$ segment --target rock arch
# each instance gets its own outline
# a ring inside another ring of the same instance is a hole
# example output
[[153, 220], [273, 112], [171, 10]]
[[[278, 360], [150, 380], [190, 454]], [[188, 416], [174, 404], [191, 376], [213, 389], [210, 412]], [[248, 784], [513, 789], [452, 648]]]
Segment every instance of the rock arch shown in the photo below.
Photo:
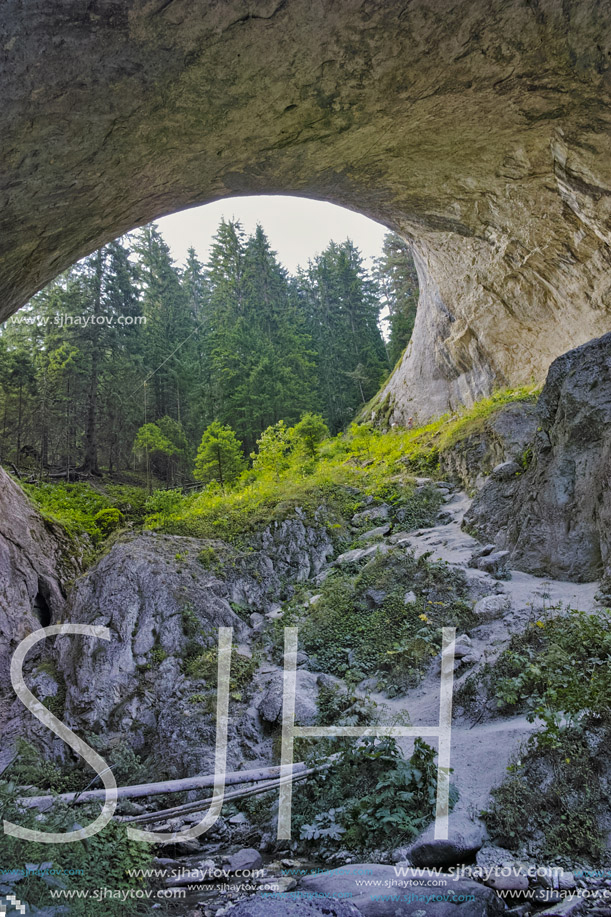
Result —
[[85, 0], [4, 0], [0, 13], [0, 318], [5, 318], [59, 271], [112, 237], [163, 214], [230, 195], [283, 192], [327, 200], [358, 210], [415, 240], [422, 291], [416, 334], [389, 386], [397, 420], [433, 414], [487, 392], [492, 385], [540, 379], [554, 356], [609, 329], [611, 210], [610, 101], [611, 7], [598, 0], [311, 0]]

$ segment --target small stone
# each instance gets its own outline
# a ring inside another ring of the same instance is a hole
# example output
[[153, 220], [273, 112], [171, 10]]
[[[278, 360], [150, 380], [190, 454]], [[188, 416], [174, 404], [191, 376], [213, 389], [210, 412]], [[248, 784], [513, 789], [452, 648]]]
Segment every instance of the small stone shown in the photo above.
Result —
[[383, 590], [371, 588], [365, 592], [365, 597], [370, 607], [378, 607], [382, 605], [387, 597], [387, 593]]
[[382, 505], [362, 511], [354, 515], [351, 520], [354, 525], [359, 525], [369, 521], [380, 520], [385, 520], [389, 518], [390, 512], [390, 507], [386, 504], [382, 504]]
[[359, 541], [367, 541], [381, 538], [387, 535], [390, 531], [391, 527], [390, 522], [372, 529], [359, 536]]
[[229, 824], [236, 825], [241, 825], [248, 824], [248, 818], [242, 813], [238, 813], [238, 814], [228, 819]]
[[374, 556], [378, 554], [382, 555], [390, 552], [390, 546], [384, 543], [380, 543], [367, 548], [357, 549], [353, 549], [342, 554], [335, 560], [335, 565], [344, 565], [357, 563], [364, 559]]
[[404, 604], [407, 605], [417, 602], [417, 597], [414, 591], [410, 590], [411, 591], [406, 592], [404, 596]]
[[507, 576], [507, 562], [510, 552], [506, 550], [502, 551], [494, 552], [488, 555], [478, 558], [476, 566], [479, 569], [489, 573], [498, 578]]

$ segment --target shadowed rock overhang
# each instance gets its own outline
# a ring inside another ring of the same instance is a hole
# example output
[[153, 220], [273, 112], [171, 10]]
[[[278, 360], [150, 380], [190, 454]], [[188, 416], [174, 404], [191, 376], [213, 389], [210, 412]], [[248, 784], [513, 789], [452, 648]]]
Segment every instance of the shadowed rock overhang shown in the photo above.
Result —
[[541, 380], [552, 358], [611, 327], [611, 208], [610, 103], [611, 6], [598, 0], [390, 0], [208, 0], [28, 0], [3, 0], [0, 13], [0, 318], [6, 318], [62, 269], [115, 236], [166, 213], [231, 195], [289, 193], [330, 201], [359, 211], [414, 240], [422, 298], [414, 338], [388, 386], [396, 420], [423, 418], [487, 393], [492, 386]]

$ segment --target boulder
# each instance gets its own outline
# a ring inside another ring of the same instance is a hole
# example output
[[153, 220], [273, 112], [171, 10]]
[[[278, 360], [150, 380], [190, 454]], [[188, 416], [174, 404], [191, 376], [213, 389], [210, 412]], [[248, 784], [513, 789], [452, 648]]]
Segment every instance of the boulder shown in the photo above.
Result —
[[524, 468], [515, 462], [513, 461], [507, 461], [499, 464], [494, 467], [491, 473], [492, 477], [498, 480], [507, 480], [513, 478], [523, 472]]
[[337, 557], [334, 563], [340, 566], [358, 563], [364, 559], [371, 558], [377, 555], [382, 555], [387, 553], [391, 550], [390, 546], [384, 543], [379, 543], [366, 548], [355, 549], [345, 552]]
[[306, 877], [300, 881], [298, 889], [300, 893], [323, 897], [336, 896], [344, 900], [348, 899], [365, 917], [428, 917], [496, 917], [504, 912], [505, 906], [492, 890], [472, 880], [459, 878], [451, 874], [419, 869], [415, 871], [408, 867], [365, 864], [351, 864], [327, 872]]
[[390, 507], [386, 504], [381, 504], [381, 505], [369, 508], [355, 514], [352, 518], [352, 523], [355, 525], [361, 525], [366, 522], [371, 522], [377, 520], [385, 520], [389, 518], [390, 514]]
[[[295, 719], [301, 725], [313, 725], [316, 721], [318, 713], [317, 701], [319, 690], [319, 676], [304, 669], [298, 669], [296, 675]], [[278, 723], [281, 719], [283, 700], [283, 673], [280, 669], [268, 682], [267, 686], [257, 707], [259, 715], [264, 721], [271, 725]]]
[[473, 609], [476, 616], [481, 619], [486, 620], [492, 620], [503, 617], [511, 608], [511, 601], [508, 595], [501, 594], [496, 595], [489, 595], [484, 597], [477, 601]]
[[256, 870], [261, 868], [263, 863], [260, 853], [255, 848], [243, 848], [229, 858], [228, 868], [232, 873]]
[[551, 365], [537, 405], [537, 431], [531, 442], [528, 466], [522, 474], [510, 479], [491, 479], [477, 496], [465, 517], [465, 525], [481, 539], [494, 540], [497, 548], [510, 550], [511, 566], [531, 573], [582, 582], [596, 580], [602, 575], [611, 579], [611, 399], [611, 334], [605, 334], [557, 358]]
[[269, 894], [261, 893], [238, 903], [230, 912], [231, 917], [323, 917], [362, 917], [361, 912], [349, 902], [337, 900], [330, 896], [321, 901], [305, 899], [300, 899], [289, 892], [284, 894], [273, 893]]
[[536, 405], [529, 403], [521, 402], [503, 406], [484, 420], [479, 428], [458, 439], [452, 446], [440, 455], [440, 464], [443, 471], [459, 478], [463, 486], [470, 492], [477, 491], [483, 487], [491, 473], [494, 475], [497, 469], [505, 465], [514, 465], [518, 472], [524, 470], [519, 463], [535, 434], [537, 423]]
[[505, 550], [490, 553], [478, 558], [475, 564], [477, 568], [499, 579], [508, 577], [508, 563], [510, 552]]
[[409, 858], [414, 866], [425, 867], [440, 867], [453, 865], [472, 858], [483, 845], [486, 833], [482, 825], [473, 822], [464, 816], [449, 814], [448, 839], [436, 839], [434, 821], [409, 849]]
[[366, 541], [379, 539], [387, 535], [390, 531], [391, 527], [390, 522], [374, 528], [359, 536], [359, 541]]

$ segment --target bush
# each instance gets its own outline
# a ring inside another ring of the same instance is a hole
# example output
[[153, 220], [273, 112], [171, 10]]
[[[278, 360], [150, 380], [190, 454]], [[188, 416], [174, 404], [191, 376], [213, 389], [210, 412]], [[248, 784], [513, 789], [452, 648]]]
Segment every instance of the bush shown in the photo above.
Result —
[[[104, 830], [85, 842], [65, 844], [43, 844], [24, 841], [4, 834], [0, 835], [0, 862], [7, 868], [25, 871], [27, 864], [51, 863], [54, 870], [66, 870], [69, 874], [58, 876], [59, 883], [68, 889], [117, 888], [142, 888], [142, 881], [128, 877], [128, 870], [148, 868], [151, 864], [154, 848], [150, 845], [129, 840], [124, 826], [111, 822]], [[74, 829], [75, 810], [66, 804], [55, 803], [52, 809], [40, 817], [37, 810], [19, 808], [16, 802], [18, 792], [16, 783], [0, 779], [0, 820], [7, 820], [27, 828], [64, 833]], [[47, 884], [38, 876], [28, 876], [17, 885], [19, 897], [35, 907], [44, 907], [54, 903]], [[103, 913], [109, 917], [146, 913], [143, 903], [128, 897], [125, 901], [109, 898], [104, 900]], [[75, 898], [70, 901], [70, 917], [88, 917], [92, 914], [91, 901]], [[99, 806], [79, 806], [78, 817], [80, 823], [87, 824], [99, 816]]]
[[420, 739], [416, 739], [414, 752], [408, 761], [403, 758], [394, 739], [366, 737], [357, 745], [353, 742], [349, 748], [344, 749], [330, 770], [315, 776], [302, 786], [295, 799], [293, 823], [306, 847], [326, 856], [340, 848], [364, 852], [371, 849], [395, 847], [415, 837], [434, 816], [436, 795], [437, 771], [434, 761], [436, 752]]
[[607, 611], [592, 614], [571, 610], [566, 614], [554, 618], [546, 616], [530, 624], [525, 632], [513, 637], [509, 646], [501, 655], [493, 668], [484, 674], [487, 691], [496, 698], [497, 708], [502, 712], [525, 711], [530, 721], [540, 717], [546, 725], [540, 741], [553, 746], [565, 724], [576, 726], [585, 717], [593, 715], [611, 723], [611, 614]]
[[[321, 587], [321, 598], [309, 608], [301, 623], [300, 634], [305, 651], [312, 656], [321, 670], [357, 682], [368, 676], [376, 676], [380, 685], [392, 694], [401, 693], [417, 682], [441, 647], [441, 627], [446, 626], [468, 627], [476, 621], [466, 600], [466, 582], [464, 577], [442, 563], [429, 563], [423, 558], [417, 559], [401, 550], [373, 559], [354, 579], [344, 572], [334, 571]], [[372, 589], [385, 594], [378, 606], [368, 600], [367, 592]], [[416, 602], [405, 605], [405, 592], [415, 590]]]
[[605, 856], [605, 836], [604, 815], [611, 805], [611, 796], [603, 775], [609, 769], [606, 751], [611, 743], [611, 727], [602, 728], [593, 720], [589, 725], [589, 736], [580, 728], [565, 728], [557, 732], [554, 746], [540, 742], [540, 737], [533, 737], [522, 752], [521, 759], [510, 765], [508, 776], [500, 786], [492, 791], [492, 801], [487, 811], [482, 814], [491, 837], [496, 843], [520, 854], [570, 866], [579, 860], [598, 864], [609, 861]]
[[115, 508], [103, 509], [95, 515], [94, 522], [101, 533], [105, 537], [123, 526], [125, 521], [123, 514], [119, 509]]

